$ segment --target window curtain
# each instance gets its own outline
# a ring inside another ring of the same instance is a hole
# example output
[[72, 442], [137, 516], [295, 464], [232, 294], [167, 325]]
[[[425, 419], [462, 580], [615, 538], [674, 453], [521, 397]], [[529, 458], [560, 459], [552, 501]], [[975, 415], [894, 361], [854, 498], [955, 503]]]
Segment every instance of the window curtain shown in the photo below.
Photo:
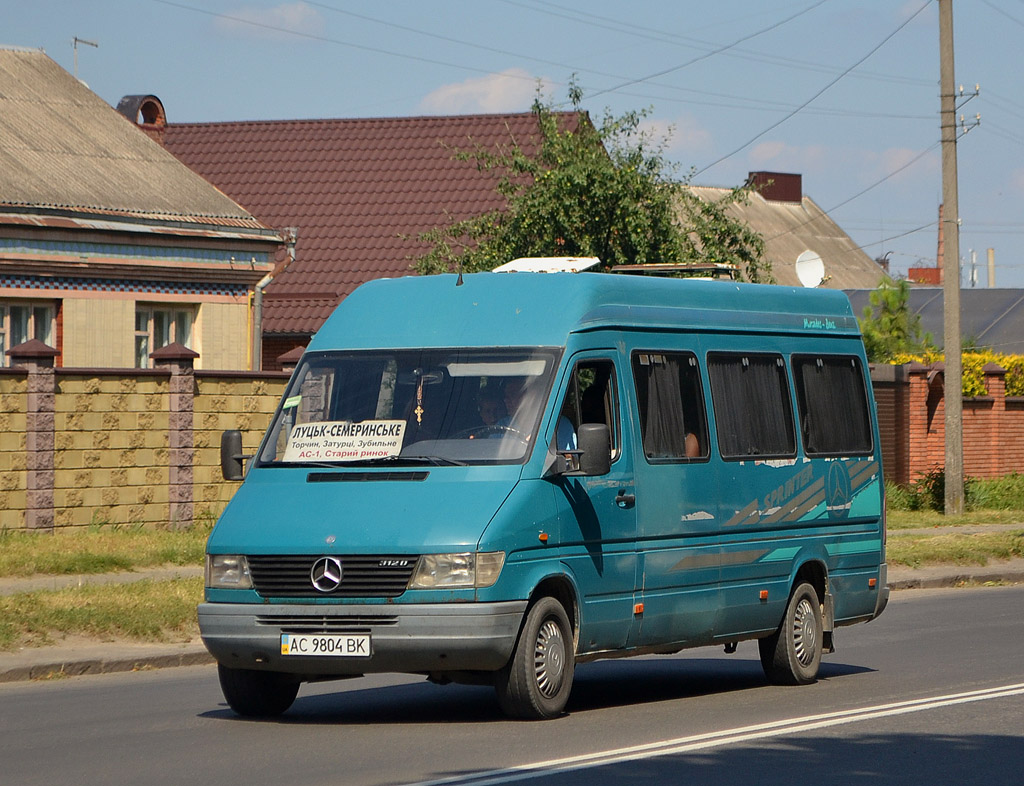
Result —
[[726, 356], [719, 355], [709, 358], [709, 375], [711, 380], [720, 449], [724, 458], [738, 458], [758, 456], [791, 456], [795, 451], [792, 414], [784, 369], [779, 358], [772, 356]]
[[801, 427], [807, 454], [842, 454], [871, 452], [871, 437], [863, 377], [854, 358], [808, 358], [796, 362], [801, 412]]

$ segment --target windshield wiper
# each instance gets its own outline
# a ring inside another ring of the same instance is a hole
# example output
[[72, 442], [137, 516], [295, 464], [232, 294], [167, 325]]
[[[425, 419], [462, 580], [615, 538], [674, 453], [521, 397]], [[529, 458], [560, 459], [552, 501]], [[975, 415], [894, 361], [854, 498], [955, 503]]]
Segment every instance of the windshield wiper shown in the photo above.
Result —
[[415, 460], [421, 460], [426, 461], [435, 466], [468, 466], [467, 462], [465, 462], [450, 458], [433, 455], [407, 455], [400, 458]]

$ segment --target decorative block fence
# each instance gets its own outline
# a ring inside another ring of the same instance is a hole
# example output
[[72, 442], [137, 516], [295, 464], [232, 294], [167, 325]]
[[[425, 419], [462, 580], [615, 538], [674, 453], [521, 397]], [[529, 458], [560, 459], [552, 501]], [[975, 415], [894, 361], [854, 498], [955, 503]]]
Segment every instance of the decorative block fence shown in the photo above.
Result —
[[[241, 429], [245, 453], [254, 453], [288, 381], [288, 371], [263, 373], [194, 371], [196, 353], [176, 344], [153, 353], [153, 370], [54, 368], [55, 350], [32, 340], [9, 351], [13, 367], [0, 369], [0, 530], [56, 530], [100, 524], [188, 527], [197, 519], [218, 515], [239, 484], [221, 479], [219, 456], [220, 433], [229, 428]], [[913, 364], [871, 367], [871, 378], [877, 402], [885, 478], [905, 485], [944, 464], [943, 366]], [[987, 396], [963, 400], [964, 471], [970, 477], [994, 477], [1024, 471], [1024, 397], [1005, 397], [1003, 368], [989, 364], [984, 370]], [[300, 352], [281, 359], [294, 363]]]
[[[887, 480], [906, 485], [918, 479], [920, 475], [943, 467], [945, 453], [944, 364], [938, 363], [926, 366], [917, 362], [899, 366], [872, 366], [871, 375], [877, 406], [885, 476]], [[987, 396], [963, 398], [963, 443], [965, 476], [978, 478], [989, 478], [1024, 472], [1024, 397], [1005, 396], [1005, 369], [989, 363], [983, 370]]]
[[12, 368], [0, 369], [0, 530], [45, 530], [106, 524], [188, 527], [197, 519], [218, 515], [239, 484], [221, 479], [219, 456], [220, 433], [230, 428], [242, 429], [245, 452], [254, 452], [287, 383], [288, 373], [194, 372], [196, 353], [176, 344], [153, 353], [154, 370], [53, 368], [54, 350], [35, 340], [9, 350]]

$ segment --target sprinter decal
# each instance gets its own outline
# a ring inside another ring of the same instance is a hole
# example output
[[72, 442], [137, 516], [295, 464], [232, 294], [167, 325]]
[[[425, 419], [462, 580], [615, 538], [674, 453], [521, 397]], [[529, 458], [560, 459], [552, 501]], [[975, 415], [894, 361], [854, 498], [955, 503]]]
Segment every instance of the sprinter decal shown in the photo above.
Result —
[[[724, 527], [763, 524], [772, 524], [785, 520], [802, 520], [817, 510], [811, 518], [816, 519], [825, 514], [829, 519], [844, 519], [849, 515], [853, 501], [859, 492], [870, 486], [874, 486], [877, 480], [878, 462], [873, 459], [851, 461], [829, 460], [824, 475], [815, 476], [813, 467], [809, 464], [761, 500], [753, 500], [725, 522]], [[824, 511], [818, 509], [824, 504]]]

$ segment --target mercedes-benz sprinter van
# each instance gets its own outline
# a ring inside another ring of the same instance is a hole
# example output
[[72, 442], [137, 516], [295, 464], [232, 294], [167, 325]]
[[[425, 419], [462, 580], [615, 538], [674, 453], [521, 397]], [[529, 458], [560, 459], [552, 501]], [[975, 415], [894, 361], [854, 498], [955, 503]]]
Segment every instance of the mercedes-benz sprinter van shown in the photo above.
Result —
[[290, 708], [301, 682], [379, 672], [420, 673], [434, 680], [494, 684], [501, 708], [515, 717], [549, 718], [564, 712], [576, 665], [597, 658], [657, 653], [757, 639], [763, 669], [772, 683], [814, 682], [822, 653], [832, 651], [835, 628], [876, 618], [887, 602], [882, 468], [873, 397], [859, 329], [846, 296], [838, 291], [590, 273], [483, 273], [372, 281], [345, 298], [306, 349], [255, 457], [242, 457], [239, 432], [225, 433], [221, 454], [226, 478], [245, 479], [210, 535], [200, 626], [229, 705], [241, 715], [270, 716]]

